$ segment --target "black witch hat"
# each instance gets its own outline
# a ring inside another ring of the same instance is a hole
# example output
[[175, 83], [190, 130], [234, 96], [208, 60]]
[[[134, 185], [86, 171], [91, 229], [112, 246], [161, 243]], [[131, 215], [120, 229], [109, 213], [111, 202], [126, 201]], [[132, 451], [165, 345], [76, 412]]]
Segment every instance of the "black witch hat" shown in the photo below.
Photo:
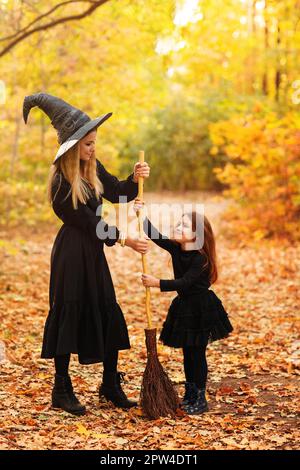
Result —
[[103, 115], [92, 120], [86, 113], [72, 106], [63, 100], [47, 93], [41, 92], [24, 97], [23, 105], [23, 117], [26, 124], [31, 108], [37, 106], [45, 112], [51, 120], [53, 127], [57, 130], [58, 140], [60, 147], [54, 159], [54, 163], [68, 150], [73, 147], [76, 143], [88, 133], [99, 126], [113, 114], [111, 112]]

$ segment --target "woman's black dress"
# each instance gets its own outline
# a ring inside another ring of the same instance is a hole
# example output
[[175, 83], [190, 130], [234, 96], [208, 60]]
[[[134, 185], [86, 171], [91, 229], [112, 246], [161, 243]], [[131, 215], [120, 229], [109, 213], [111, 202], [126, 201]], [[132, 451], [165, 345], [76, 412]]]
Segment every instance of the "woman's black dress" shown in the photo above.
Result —
[[164, 344], [175, 348], [189, 346], [202, 346], [213, 341], [227, 337], [233, 329], [222, 302], [210, 287], [210, 283], [207, 269], [202, 270], [206, 258], [197, 250], [186, 251], [182, 250], [180, 244], [169, 239], [158, 231], [151, 223], [147, 217], [144, 221], [144, 231], [157, 245], [171, 253], [175, 280], [160, 280], [160, 288], [161, 292], [177, 290], [178, 294], [173, 300], [169, 308], [167, 317], [163, 324], [160, 339]]
[[[77, 353], [79, 362], [85, 364], [103, 362], [105, 352], [112, 350], [130, 349], [130, 345], [126, 323], [121, 309], [117, 302], [111, 276], [104, 252], [104, 243], [109, 246], [114, 245], [119, 237], [119, 231], [117, 227], [107, 225], [101, 217], [102, 196], [97, 199], [93, 189], [86, 205], [78, 201], [78, 209], [73, 208], [70, 191], [71, 185], [60, 172], [55, 178], [52, 188], [52, 193], [55, 197], [53, 203], [54, 212], [64, 222], [56, 236], [51, 253], [51, 265], [49, 295], [49, 302], [50, 306], [45, 325], [41, 356], [43, 358], [52, 358], [56, 355], [71, 353]], [[119, 201], [119, 196], [127, 196], [127, 200], [131, 202], [138, 194], [138, 184], [133, 181], [133, 172], [125, 181], [120, 181], [114, 176], [107, 172], [102, 164], [97, 160], [97, 174], [103, 185], [104, 189], [103, 197], [114, 203]], [[100, 214], [96, 215], [97, 206]]]

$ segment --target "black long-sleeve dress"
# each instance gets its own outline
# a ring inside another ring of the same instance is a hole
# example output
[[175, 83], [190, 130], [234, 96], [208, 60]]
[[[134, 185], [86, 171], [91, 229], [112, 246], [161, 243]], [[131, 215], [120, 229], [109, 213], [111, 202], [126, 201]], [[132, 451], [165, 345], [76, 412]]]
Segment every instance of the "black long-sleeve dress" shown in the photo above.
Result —
[[160, 247], [166, 250], [171, 254], [175, 279], [160, 279], [160, 292], [177, 291], [178, 295], [172, 301], [159, 338], [164, 344], [175, 348], [189, 346], [202, 346], [219, 339], [227, 337], [233, 328], [221, 300], [210, 287], [209, 273], [207, 268], [203, 269], [206, 257], [197, 250], [183, 251], [178, 243], [161, 234], [146, 217], [143, 224], [145, 233]]
[[106, 224], [101, 215], [96, 215], [96, 210], [102, 203], [102, 197], [114, 203], [119, 202], [119, 196], [127, 196], [128, 201], [134, 200], [138, 192], [138, 184], [133, 181], [133, 172], [126, 180], [120, 181], [108, 172], [97, 159], [97, 174], [104, 187], [104, 193], [97, 199], [93, 188], [86, 205], [78, 201], [78, 209], [73, 208], [70, 190], [71, 186], [61, 172], [57, 174], [52, 185], [53, 205], [54, 212], [64, 222], [57, 234], [52, 248], [49, 293], [49, 310], [45, 325], [41, 356], [43, 358], [52, 358], [56, 355], [71, 353], [77, 353], [79, 362], [83, 364], [102, 362], [107, 351], [129, 349], [130, 345], [126, 323], [121, 308], [117, 302], [111, 276], [104, 251], [104, 243], [109, 246], [114, 245], [119, 237], [119, 231], [117, 227]]

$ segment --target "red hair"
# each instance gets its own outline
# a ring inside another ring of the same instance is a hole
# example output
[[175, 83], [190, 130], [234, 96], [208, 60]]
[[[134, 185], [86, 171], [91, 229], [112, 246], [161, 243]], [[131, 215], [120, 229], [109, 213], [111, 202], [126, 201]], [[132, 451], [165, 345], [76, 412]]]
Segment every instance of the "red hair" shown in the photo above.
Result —
[[[203, 271], [206, 267], [209, 271], [209, 279], [211, 284], [215, 283], [218, 278], [217, 260], [216, 251], [216, 246], [215, 237], [210, 223], [206, 216], [203, 216], [204, 222], [204, 240], [203, 247], [198, 251], [206, 257], [206, 261], [203, 267]], [[202, 220], [202, 216], [195, 211], [191, 211], [193, 212], [185, 214], [190, 218], [192, 225], [192, 230], [196, 233], [196, 237], [200, 238], [200, 230], [203, 226], [199, 227], [199, 220]]]

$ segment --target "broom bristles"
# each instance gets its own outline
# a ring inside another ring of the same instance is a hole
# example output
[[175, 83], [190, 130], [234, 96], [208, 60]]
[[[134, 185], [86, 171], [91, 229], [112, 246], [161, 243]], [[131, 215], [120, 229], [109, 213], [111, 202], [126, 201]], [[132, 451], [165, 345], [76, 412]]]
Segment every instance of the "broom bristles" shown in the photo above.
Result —
[[179, 407], [179, 398], [176, 391], [173, 386], [171, 381], [159, 361], [157, 353], [156, 342], [156, 329], [146, 329], [147, 362], [143, 377], [141, 389], [141, 407], [148, 418], [152, 419], [156, 419], [162, 416], [166, 416], [170, 415], [175, 417], [177, 408]]

